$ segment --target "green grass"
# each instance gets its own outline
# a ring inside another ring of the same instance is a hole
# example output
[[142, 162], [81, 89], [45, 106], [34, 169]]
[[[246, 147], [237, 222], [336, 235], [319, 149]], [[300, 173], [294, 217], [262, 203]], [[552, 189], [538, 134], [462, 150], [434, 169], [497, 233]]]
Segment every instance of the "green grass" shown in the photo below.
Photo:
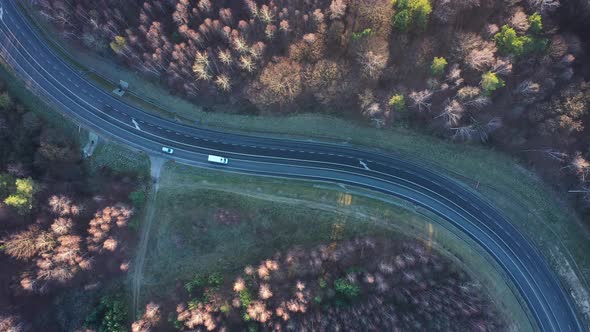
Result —
[[118, 173], [135, 173], [145, 178], [149, 178], [150, 166], [149, 158], [145, 153], [138, 151], [107, 141], [99, 141], [98, 145], [91, 156], [88, 159], [89, 169], [91, 173], [96, 173], [101, 167], [105, 166]]
[[[259, 260], [296, 245], [308, 246], [329, 242], [334, 239], [363, 235], [385, 235], [400, 239], [404, 236], [416, 238], [432, 246], [454, 261], [479, 282], [504, 315], [521, 331], [532, 330], [514, 292], [507, 284], [490, 257], [476, 249], [472, 242], [446, 229], [444, 221], [403, 201], [386, 196], [359, 190], [347, 190], [335, 185], [248, 176], [194, 169], [176, 164], [167, 164], [162, 173], [155, 220], [149, 242], [142, 287], [143, 300], [147, 301], [152, 296], [173, 292], [177, 280], [187, 281], [197, 273], [221, 272], [230, 276], [248, 264], [256, 264]], [[219, 207], [239, 212], [242, 222], [234, 225], [219, 225], [212, 216]]]

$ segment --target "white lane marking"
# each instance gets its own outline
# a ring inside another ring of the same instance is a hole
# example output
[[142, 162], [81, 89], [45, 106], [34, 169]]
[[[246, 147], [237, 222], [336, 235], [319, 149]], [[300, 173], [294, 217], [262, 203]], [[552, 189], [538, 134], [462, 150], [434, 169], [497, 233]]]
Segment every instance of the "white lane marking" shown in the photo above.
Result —
[[131, 120], [136, 129], [141, 131], [141, 130], [136, 120], [132, 118], [132, 120]]
[[359, 159], [359, 162], [362, 167], [366, 170], [370, 170], [370, 169], [367, 165], [366, 163]]
[[3, 13], [4, 15], [3, 9], [4, 8], [0, 7], [0, 20], [3, 20]]

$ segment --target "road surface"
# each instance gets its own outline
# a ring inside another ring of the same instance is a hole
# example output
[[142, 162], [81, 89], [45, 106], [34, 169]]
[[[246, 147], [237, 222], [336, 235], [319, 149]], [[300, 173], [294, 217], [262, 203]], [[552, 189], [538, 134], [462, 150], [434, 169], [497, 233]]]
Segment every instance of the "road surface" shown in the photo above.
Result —
[[[235, 172], [332, 182], [365, 188], [405, 199], [442, 217], [488, 252], [502, 268], [526, 303], [535, 327], [544, 331], [581, 331], [586, 330], [578, 316], [570, 297], [537, 249], [504, 216], [481, 197], [457, 181], [399, 157], [374, 151], [358, 149], [340, 145], [239, 135], [186, 126], [151, 115], [122, 101], [97, 87], [56, 55], [29, 25], [12, 0], [0, 0], [0, 55], [29, 88], [75, 121], [96, 132], [152, 154], [162, 154], [162, 146], [174, 148], [174, 154], [167, 157], [186, 164]], [[230, 158], [229, 165], [213, 165], [207, 162], [208, 153]]]

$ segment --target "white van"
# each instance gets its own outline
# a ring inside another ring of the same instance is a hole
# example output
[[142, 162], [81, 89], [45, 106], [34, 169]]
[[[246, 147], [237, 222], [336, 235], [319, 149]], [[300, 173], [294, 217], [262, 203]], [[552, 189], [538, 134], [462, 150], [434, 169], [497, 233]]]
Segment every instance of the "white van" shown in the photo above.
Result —
[[172, 148], [166, 147], [162, 147], [162, 151], [169, 154], [173, 154], [174, 150]]
[[228, 159], [223, 157], [212, 155], [208, 155], [208, 161], [210, 162], [222, 164], [228, 164]]

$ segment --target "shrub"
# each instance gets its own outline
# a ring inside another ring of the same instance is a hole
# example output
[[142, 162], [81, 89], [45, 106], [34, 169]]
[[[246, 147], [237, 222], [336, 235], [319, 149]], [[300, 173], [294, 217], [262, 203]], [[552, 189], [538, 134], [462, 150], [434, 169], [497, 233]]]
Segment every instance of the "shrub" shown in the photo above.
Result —
[[115, 36], [114, 40], [110, 43], [110, 46], [112, 50], [116, 53], [122, 53], [125, 48], [127, 44], [125, 37], [121, 36]]
[[12, 105], [12, 100], [10, 96], [6, 93], [1, 93], [0, 96], [0, 110], [7, 109]]
[[430, 68], [431, 70], [432, 75], [437, 76], [439, 76], [443, 74], [446, 67], [448, 63], [446, 59], [442, 57], [434, 57]]
[[9, 195], [10, 193], [14, 191], [14, 185], [15, 181], [14, 177], [9, 174], [5, 173], [0, 173], [0, 199], [2, 199]]
[[23, 178], [21, 179], [17, 179], [15, 182], [16, 189], [14, 193], [8, 196], [4, 201], [5, 204], [14, 208], [18, 211], [19, 214], [26, 214], [32, 209], [33, 205], [33, 196], [37, 190], [36, 186], [34, 182], [31, 178]]
[[192, 293], [195, 289], [206, 286], [206, 284], [207, 280], [205, 276], [201, 274], [196, 274], [194, 278], [190, 281], [185, 284], [185, 288], [187, 292]]
[[247, 288], [239, 292], [239, 297], [242, 308], [245, 308], [249, 306], [252, 301], [252, 296], [248, 289]]
[[[506, 25], [504, 25], [499, 33], [493, 36], [501, 53], [508, 54], [513, 54], [517, 56], [521, 56], [534, 51], [536, 52], [543, 51], [546, 47], [547, 43], [547, 39], [527, 35], [519, 37], [514, 29]], [[540, 27], [537, 26], [535, 29]], [[542, 29], [541, 25], [540, 29]]]
[[499, 88], [504, 86], [505, 82], [494, 73], [492, 72], [487, 72], [482, 75], [481, 86], [485, 93], [485, 94], [489, 95]]
[[363, 38], [365, 38], [371, 35], [372, 33], [372, 29], [368, 28], [366, 29], [362, 30], [364, 31], [356, 32], [352, 33], [351, 38], [353, 41], [357, 41]]
[[227, 303], [223, 303], [225, 304], [221, 305], [220, 310], [222, 313], [227, 314], [231, 311], [231, 306]]
[[527, 48], [527, 44], [530, 43], [530, 37], [526, 36], [518, 36], [515, 30], [507, 25], [504, 25], [499, 33], [493, 36], [496, 42], [499, 49], [502, 53], [509, 54], [513, 54], [517, 56], [522, 56]]
[[530, 26], [529, 30], [534, 34], [538, 34], [542, 32], [543, 28], [541, 15], [539, 13], [535, 13], [528, 17], [528, 19]]
[[223, 276], [218, 272], [214, 272], [208, 276], [208, 286], [214, 288], [219, 288], [219, 286], [221, 286], [223, 282]]
[[334, 283], [334, 288], [337, 293], [350, 300], [360, 295], [360, 288], [356, 285], [352, 283], [345, 279], [337, 279]]
[[118, 332], [127, 330], [126, 323], [127, 325], [127, 306], [121, 295], [110, 295], [102, 297], [99, 304], [95, 309], [85, 320], [85, 327], [91, 329], [103, 332]]
[[411, 15], [409, 11], [410, 10], [404, 9], [399, 11], [394, 15], [393, 20], [393, 24], [394, 28], [400, 31], [407, 31], [411, 23]]
[[398, 112], [402, 112], [406, 110], [405, 97], [401, 94], [395, 94], [389, 99], [388, 104], [390, 106], [396, 111]]
[[392, 18], [394, 27], [398, 30], [403, 31], [407, 31], [409, 27], [414, 27], [420, 30], [425, 30], [428, 23], [430, 14], [432, 11], [432, 7], [429, 0], [391, 0], [396, 10], [396, 14]]

